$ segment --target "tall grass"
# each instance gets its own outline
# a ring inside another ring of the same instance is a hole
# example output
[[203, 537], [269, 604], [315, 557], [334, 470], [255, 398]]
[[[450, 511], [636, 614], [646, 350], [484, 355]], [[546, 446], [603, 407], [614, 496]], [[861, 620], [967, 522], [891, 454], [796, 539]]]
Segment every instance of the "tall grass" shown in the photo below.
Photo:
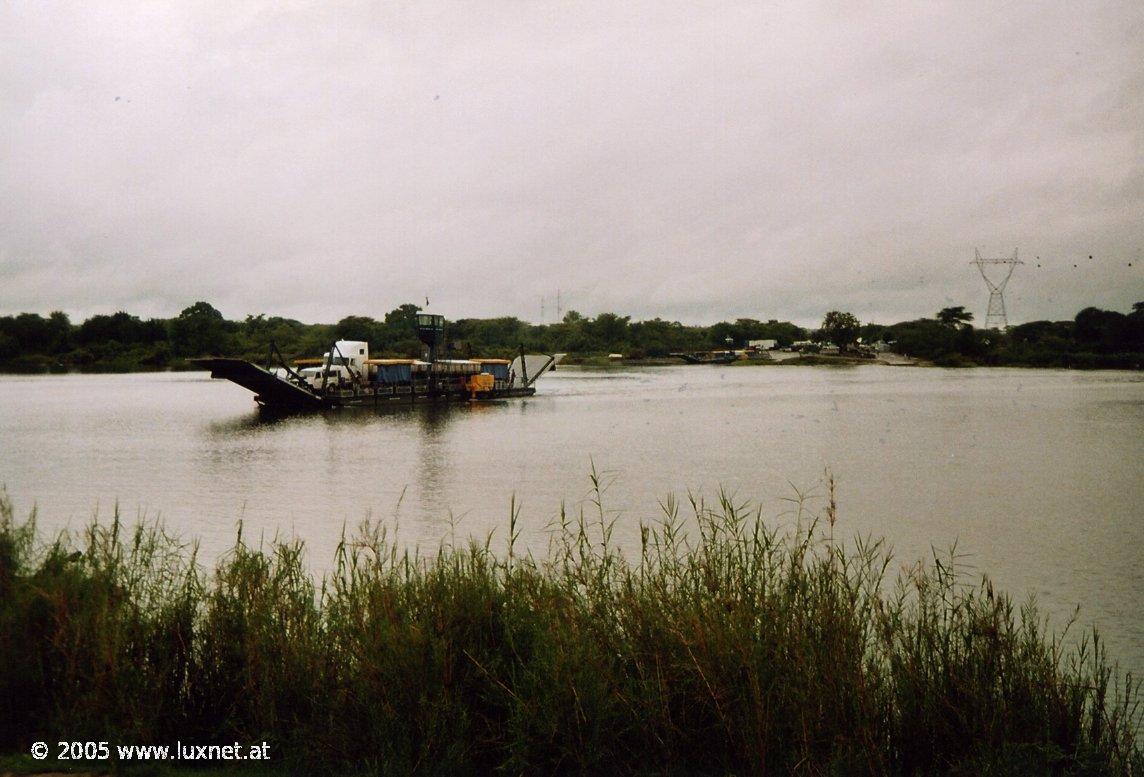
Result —
[[73, 537], [38, 540], [34, 517], [18, 523], [6, 497], [0, 497], [0, 701], [0, 752], [25, 752], [32, 741], [66, 738], [131, 743], [270, 741], [276, 765], [300, 772], [376, 772], [842, 773], [1027, 772], [1140, 773], [1144, 760], [1136, 738], [1141, 702], [1129, 679], [1116, 680], [1096, 635], [1072, 641], [1048, 633], [1031, 603], [1020, 608], [984, 580], [970, 585], [950, 554], [888, 579], [890, 556], [878, 540], [835, 541], [837, 511], [832, 499], [820, 521], [807, 516], [790, 532], [769, 528], [757, 511], [722, 494], [714, 503], [664, 501], [660, 520], [642, 525], [638, 559], [617, 552], [597, 484], [595, 511], [562, 515], [545, 558], [519, 552], [516, 505], [510, 509], [508, 550], [495, 552], [490, 539], [421, 556], [402, 548], [380, 524], [366, 524], [339, 544], [333, 572], [317, 582], [307, 573], [301, 542], [251, 547], [240, 532], [233, 549], [208, 573], [196, 562], [196, 552], [152, 525], [126, 530], [118, 518]]

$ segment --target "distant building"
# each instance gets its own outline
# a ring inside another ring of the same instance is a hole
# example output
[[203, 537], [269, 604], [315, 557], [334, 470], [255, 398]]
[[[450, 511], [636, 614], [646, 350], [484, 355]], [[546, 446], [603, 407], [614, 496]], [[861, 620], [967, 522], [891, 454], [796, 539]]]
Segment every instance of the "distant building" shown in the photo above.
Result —
[[761, 339], [759, 340], [748, 340], [748, 347], [758, 350], [774, 350], [778, 344], [776, 339]]

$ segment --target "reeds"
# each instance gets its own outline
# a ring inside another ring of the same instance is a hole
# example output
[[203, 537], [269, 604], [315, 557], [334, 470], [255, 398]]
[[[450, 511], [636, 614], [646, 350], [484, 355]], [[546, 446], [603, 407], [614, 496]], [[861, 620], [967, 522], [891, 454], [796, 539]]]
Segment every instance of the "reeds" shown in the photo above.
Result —
[[804, 515], [789, 532], [767, 527], [758, 511], [721, 493], [714, 503], [664, 501], [659, 520], [641, 525], [638, 559], [617, 552], [598, 487], [592, 512], [563, 513], [544, 559], [520, 554], [515, 503], [510, 509], [508, 549], [497, 553], [490, 538], [422, 556], [403, 548], [377, 523], [342, 538], [331, 574], [315, 583], [298, 542], [251, 547], [242, 536], [209, 574], [198, 566], [195, 552], [153, 526], [126, 531], [119, 520], [38, 545], [34, 518], [18, 523], [6, 498], [0, 497], [0, 700], [0, 752], [25, 752], [31, 741], [65, 737], [131, 743], [270, 741], [276, 767], [303, 772], [835, 773], [1028, 772], [1139, 773], [1144, 761], [1137, 738], [1141, 702], [1129, 679], [1115, 678], [1096, 634], [1073, 642], [1047, 633], [1032, 603], [1019, 607], [985, 580], [969, 585], [951, 553], [889, 579], [890, 556], [878, 540], [836, 541], [832, 499], [821, 522]]

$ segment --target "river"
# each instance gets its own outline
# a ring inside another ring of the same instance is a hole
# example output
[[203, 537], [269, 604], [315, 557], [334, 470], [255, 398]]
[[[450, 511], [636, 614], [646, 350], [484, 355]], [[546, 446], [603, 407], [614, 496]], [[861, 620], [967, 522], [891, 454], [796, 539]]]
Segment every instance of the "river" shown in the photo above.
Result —
[[208, 561], [231, 545], [240, 519], [247, 538], [300, 537], [308, 543], [310, 565], [320, 572], [328, 564], [343, 527], [370, 518], [387, 522], [405, 543], [431, 549], [443, 540], [493, 535], [493, 544], [503, 548], [512, 496], [518, 501], [523, 541], [540, 554], [562, 506], [571, 514], [588, 507], [592, 466], [605, 484], [604, 505], [620, 545], [636, 546], [639, 520], [654, 519], [667, 495], [716, 497], [720, 489], [760, 506], [767, 521], [791, 521], [792, 497], [801, 492], [812, 509], [821, 509], [827, 471], [834, 477], [840, 513], [835, 536], [882, 536], [895, 548], [895, 568], [954, 546], [968, 575], [987, 574], [1020, 601], [1032, 595], [1058, 629], [1079, 604], [1081, 624], [1097, 624], [1120, 667], [1144, 678], [1144, 379], [1140, 373], [997, 369], [949, 370], [871, 366], [852, 367], [670, 367], [604, 370], [565, 368], [542, 379], [537, 397], [494, 404], [377, 412], [355, 409], [262, 422], [245, 390], [199, 373], [0, 377], [0, 479], [22, 515], [35, 506], [44, 532], [82, 526], [94, 516], [157, 519], [182, 538], [198, 540]]

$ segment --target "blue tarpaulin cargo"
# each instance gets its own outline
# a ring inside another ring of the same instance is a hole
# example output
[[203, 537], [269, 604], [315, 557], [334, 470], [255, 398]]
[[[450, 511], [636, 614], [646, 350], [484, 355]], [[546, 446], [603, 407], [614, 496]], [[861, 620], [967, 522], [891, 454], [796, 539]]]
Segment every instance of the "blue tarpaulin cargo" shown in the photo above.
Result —
[[485, 363], [481, 362], [481, 371], [491, 374], [495, 380], [502, 381], [507, 381], [509, 377], [509, 365], [502, 363]]
[[390, 364], [388, 365], [378, 365], [376, 383], [384, 385], [408, 384], [411, 379], [411, 364]]

